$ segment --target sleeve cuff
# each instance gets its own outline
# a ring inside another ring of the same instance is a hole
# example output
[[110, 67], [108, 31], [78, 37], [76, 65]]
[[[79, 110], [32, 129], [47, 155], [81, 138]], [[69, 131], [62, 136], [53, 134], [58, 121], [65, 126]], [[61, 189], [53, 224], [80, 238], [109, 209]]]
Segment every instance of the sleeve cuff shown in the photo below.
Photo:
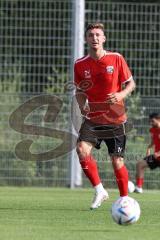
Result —
[[128, 79], [123, 81], [122, 83], [125, 83], [130, 81], [133, 77], [132, 74]]

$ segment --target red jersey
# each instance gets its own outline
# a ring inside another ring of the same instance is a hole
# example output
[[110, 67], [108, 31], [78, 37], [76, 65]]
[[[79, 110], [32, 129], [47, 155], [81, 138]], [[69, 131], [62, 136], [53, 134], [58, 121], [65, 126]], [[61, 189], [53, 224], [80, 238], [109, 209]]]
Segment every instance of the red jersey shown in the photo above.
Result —
[[110, 104], [106, 103], [107, 96], [112, 93], [120, 92], [122, 89], [122, 84], [132, 79], [132, 75], [128, 67], [123, 57], [123, 56], [118, 53], [110, 52], [106, 52], [104, 56], [97, 60], [94, 59], [88, 55], [84, 57], [79, 59], [75, 62], [74, 71], [74, 80], [76, 87], [82, 90], [87, 96], [91, 112], [87, 115], [90, 119], [92, 121], [99, 124], [120, 124], [126, 121], [127, 117], [125, 111], [124, 101], [122, 101], [115, 104]]
[[[152, 138], [152, 139], [154, 146], [154, 151], [155, 153], [160, 151], [160, 128], [158, 128], [152, 127], [151, 129], [150, 127], [150, 131]], [[159, 160], [160, 160], [160, 157], [156, 158]]]

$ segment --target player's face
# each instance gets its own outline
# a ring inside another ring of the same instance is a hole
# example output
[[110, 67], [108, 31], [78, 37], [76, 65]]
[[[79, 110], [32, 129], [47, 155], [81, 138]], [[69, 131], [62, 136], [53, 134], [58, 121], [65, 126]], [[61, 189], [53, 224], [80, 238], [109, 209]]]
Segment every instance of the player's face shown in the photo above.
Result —
[[156, 127], [160, 128], [160, 119], [158, 119], [154, 118], [150, 120], [150, 122], [152, 126], [152, 127]]
[[95, 29], [97, 28], [89, 30], [88, 30], [86, 34], [86, 41], [88, 44], [89, 48], [96, 50], [104, 48], [103, 47], [103, 45], [106, 40], [104, 33], [101, 29]]

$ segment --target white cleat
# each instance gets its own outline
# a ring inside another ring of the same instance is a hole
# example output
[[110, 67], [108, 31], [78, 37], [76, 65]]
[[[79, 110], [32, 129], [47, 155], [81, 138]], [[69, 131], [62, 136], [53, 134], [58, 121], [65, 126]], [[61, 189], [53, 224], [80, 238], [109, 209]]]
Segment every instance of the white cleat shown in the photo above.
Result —
[[136, 185], [134, 192], [139, 193], [143, 193], [143, 189], [137, 186]]
[[108, 192], [107, 191], [103, 191], [99, 193], [96, 193], [92, 202], [92, 204], [90, 208], [91, 210], [96, 209], [101, 206], [102, 202], [106, 201], [109, 197]]

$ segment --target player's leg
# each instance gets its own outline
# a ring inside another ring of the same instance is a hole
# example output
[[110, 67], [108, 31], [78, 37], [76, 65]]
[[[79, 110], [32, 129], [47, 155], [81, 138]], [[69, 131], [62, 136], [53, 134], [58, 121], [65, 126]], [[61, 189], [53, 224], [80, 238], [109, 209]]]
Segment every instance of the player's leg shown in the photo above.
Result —
[[114, 171], [116, 178], [117, 183], [119, 190], [120, 196], [123, 197], [127, 196], [128, 194], [128, 171], [124, 163], [123, 155], [124, 155], [126, 141], [126, 137], [125, 135], [121, 135], [110, 139], [106, 139], [105, 141], [108, 148], [108, 151], [111, 158]]
[[144, 192], [143, 191], [142, 186], [143, 188], [144, 176], [144, 172], [145, 170], [148, 166], [147, 162], [145, 160], [141, 160], [137, 162], [136, 167], [136, 183], [135, 192], [140, 193]]
[[92, 157], [91, 151], [93, 147], [92, 143], [87, 142], [83, 141], [79, 141], [77, 145], [77, 154], [78, 154], [81, 166], [86, 176], [90, 181], [92, 185], [95, 189], [95, 195], [91, 205], [91, 209], [95, 209], [99, 207], [103, 201], [104, 201], [108, 198], [108, 194], [106, 190], [104, 188], [101, 182], [101, 180], [99, 176], [98, 169], [96, 161], [93, 156]]
[[77, 143], [77, 152], [81, 166], [86, 176], [87, 176], [91, 183], [94, 187], [100, 184], [101, 182], [98, 172], [97, 164], [96, 161], [91, 154], [92, 147], [93, 147], [92, 143], [87, 142], [83, 141], [81, 141]]
[[144, 175], [145, 169], [148, 168], [152, 169], [152, 170], [156, 168], [157, 167], [158, 167], [157, 161], [156, 160], [153, 155], [150, 155], [144, 158], [144, 159], [137, 162], [136, 167], [136, 185], [135, 192], [138, 193], [142, 193], [143, 191]]
[[98, 142], [98, 141], [93, 133], [90, 129], [90, 123], [86, 122], [84, 122], [81, 127], [79, 134], [79, 138], [77, 144], [77, 152], [81, 166], [85, 174], [90, 181], [92, 185], [95, 189], [95, 196], [91, 206], [92, 209], [96, 208], [100, 206], [102, 202], [108, 198], [108, 194], [104, 188], [101, 182], [98, 171], [97, 163], [91, 153], [93, 146], [100, 147], [100, 145], [101, 141]]
[[120, 196], [123, 197], [128, 196], [128, 171], [124, 163], [124, 161], [122, 157], [120, 156], [111, 156], [112, 162], [113, 167], [116, 178], [117, 183], [119, 190]]

